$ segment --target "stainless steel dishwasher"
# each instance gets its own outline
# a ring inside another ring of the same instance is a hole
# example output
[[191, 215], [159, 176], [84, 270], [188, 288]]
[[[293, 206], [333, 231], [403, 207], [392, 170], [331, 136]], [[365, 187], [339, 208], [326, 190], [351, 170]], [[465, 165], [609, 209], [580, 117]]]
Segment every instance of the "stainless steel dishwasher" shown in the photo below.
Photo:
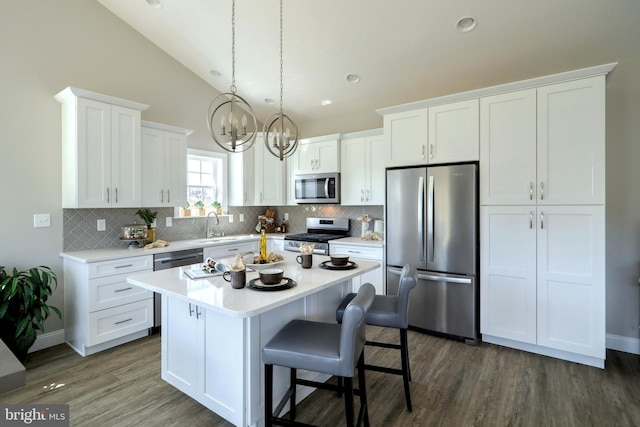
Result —
[[[154, 271], [200, 263], [204, 263], [203, 256], [203, 248], [198, 248], [194, 249], [184, 250], [179, 251], [169, 252], [154, 255]], [[154, 293], [154, 325], [152, 329], [152, 333], [156, 333], [160, 331], [161, 321], [161, 295], [157, 293]]]

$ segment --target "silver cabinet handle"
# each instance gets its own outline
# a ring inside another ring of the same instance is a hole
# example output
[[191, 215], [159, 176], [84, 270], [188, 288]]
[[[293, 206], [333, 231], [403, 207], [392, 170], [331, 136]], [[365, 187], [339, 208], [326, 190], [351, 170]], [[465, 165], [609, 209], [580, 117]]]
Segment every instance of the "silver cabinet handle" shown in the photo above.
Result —
[[192, 309], [192, 305], [193, 304], [189, 303], [189, 315], [191, 318], [194, 312], [194, 309]]
[[124, 288], [113, 291], [115, 292], [120, 292], [127, 291], [133, 289], [132, 287], [126, 287], [128, 288]]
[[361, 202], [365, 201], [364, 200], [364, 191], [365, 190], [361, 189]]
[[423, 160], [427, 157], [425, 155], [426, 153], [426, 149], [425, 145], [422, 145], [422, 158]]
[[346, 252], [357, 254], [361, 253], [360, 251], [354, 250], [349, 250]]
[[131, 318], [130, 318], [120, 321], [113, 323], [117, 325], [120, 324], [121, 324], [134, 320]]
[[534, 188], [533, 182], [530, 182], [530, 200], [533, 200], [533, 186]]
[[171, 190], [167, 189], [167, 203], [170, 203], [170, 191]]
[[366, 192], [366, 201], [369, 201], [370, 199], [370, 195], [369, 197], [370, 190], [367, 189]]
[[311, 159], [311, 168], [312, 170], [315, 169], [314, 164], [314, 159]]
[[117, 269], [122, 268], [126, 268], [131, 267], [134, 265], [132, 264], [128, 264], [124, 265], [115, 266], [113, 267]]
[[430, 158], [433, 159], [434, 155], [434, 145], [432, 144], [431, 143], [429, 148], [430, 154]]
[[541, 191], [541, 195], [540, 199], [543, 200], [544, 200], [544, 182], [541, 182], [540, 185]]
[[196, 317], [198, 320], [201, 315], [202, 315], [201, 311], [198, 310], [198, 306], [196, 306]]
[[105, 189], [107, 190], [107, 203], [110, 203], [110, 188]]
[[533, 229], [533, 212], [530, 212], [530, 229]]
[[544, 229], [544, 214], [541, 210], [540, 216], [541, 220], [541, 229]]
[[117, 205], [118, 201], [118, 189], [116, 186], [115, 191], [115, 202]]
[[161, 190], [161, 203], [164, 203], [164, 190]]

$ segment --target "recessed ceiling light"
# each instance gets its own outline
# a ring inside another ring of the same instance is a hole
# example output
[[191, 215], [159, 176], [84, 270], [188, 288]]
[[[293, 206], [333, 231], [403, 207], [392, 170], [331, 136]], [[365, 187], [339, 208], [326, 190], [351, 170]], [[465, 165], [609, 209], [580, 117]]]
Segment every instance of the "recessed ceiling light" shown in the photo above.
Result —
[[469, 32], [476, 28], [477, 22], [473, 17], [463, 17], [458, 20], [456, 24], [456, 28], [461, 32]]
[[332, 104], [332, 101], [330, 100], [323, 100], [322, 102], [321, 100], [321, 105], [324, 106], [326, 106]]
[[212, 69], [211, 68], [210, 73], [211, 75], [217, 77], [221, 75], [221, 74], [218, 70]]
[[160, 0], [146, 0], [148, 4], [149, 5], [155, 8], [161, 8], [162, 6], [162, 4]]
[[345, 78], [347, 82], [353, 83], [357, 83], [360, 81], [360, 77], [359, 75], [350, 73], [351, 74], [347, 74]]
[[273, 99], [269, 98], [265, 98], [264, 101], [265, 103], [270, 105], [275, 103], [275, 101]]

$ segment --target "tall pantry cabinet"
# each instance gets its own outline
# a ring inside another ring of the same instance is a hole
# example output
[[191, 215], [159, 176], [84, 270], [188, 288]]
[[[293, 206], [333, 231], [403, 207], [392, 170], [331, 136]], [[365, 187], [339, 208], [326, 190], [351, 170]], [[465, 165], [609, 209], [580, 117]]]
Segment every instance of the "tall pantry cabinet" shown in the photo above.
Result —
[[604, 368], [605, 350], [605, 74], [567, 81], [480, 98], [481, 248], [481, 329], [483, 340]]

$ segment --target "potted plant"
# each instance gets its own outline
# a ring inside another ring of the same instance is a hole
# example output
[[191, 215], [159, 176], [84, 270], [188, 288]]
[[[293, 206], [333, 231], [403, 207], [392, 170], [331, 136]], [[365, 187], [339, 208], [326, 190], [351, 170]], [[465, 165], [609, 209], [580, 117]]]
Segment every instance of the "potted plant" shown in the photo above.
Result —
[[0, 338], [21, 362], [26, 358], [27, 353], [36, 340], [36, 331], [44, 331], [43, 323], [50, 316], [51, 310], [61, 318], [63, 318], [59, 309], [46, 303], [52, 293], [57, 287], [57, 278], [55, 274], [49, 267], [43, 266], [36, 267], [23, 271], [18, 271], [15, 267], [12, 274], [8, 274], [3, 266], [0, 266]]
[[205, 206], [203, 202], [204, 201], [199, 200], [195, 202], [193, 206], [199, 211], [199, 216], [204, 216], [206, 215], [205, 210]]
[[213, 207], [217, 215], [222, 215], [222, 206], [220, 202], [216, 201], [215, 200], [212, 204]]
[[191, 214], [190, 203], [187, 201], [183, 209], [182, 210], [183, 216], [191, 216]]
[[152, 227], [153, 222], [154, 223], [157, 216], [158, 212], [152, 212], [149, 208], [139, 209], [136, 213], [147, 225], [147, 240], [151, 242], [155, 242], [155, 228]]

